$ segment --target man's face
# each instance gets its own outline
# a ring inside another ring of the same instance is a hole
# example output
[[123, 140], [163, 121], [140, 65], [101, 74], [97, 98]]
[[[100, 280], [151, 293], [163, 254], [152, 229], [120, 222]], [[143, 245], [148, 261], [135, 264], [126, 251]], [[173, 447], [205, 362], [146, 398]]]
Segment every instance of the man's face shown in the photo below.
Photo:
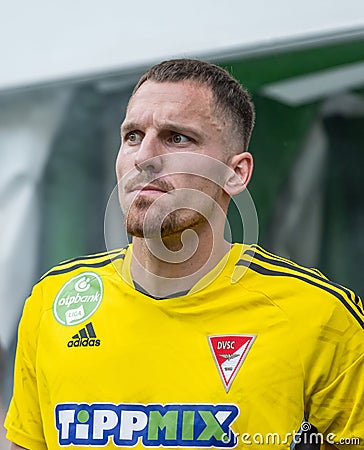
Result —
[[[211, 90], [207, 87], [190, 81], [180, 82], [163, 82], [145, 81], [131, 99], [121, 129], [122, 142], [116, 164], [116, 169], [119, 185], [119, 198], [129, 234], [140, 237], [150, 237], [160, 232], [163, 237], [178, 233], [189, 228], [194, 228], [205, 222], [217, 204], [222, 205], [223, 191], [217, 184], [202, 176], [196, 175], [209, 173], [209, 165], [212, 159], [224, 161], [226, 157], [227, 134], [230, 127], [224, 124], [224, 120], [216, 116]], [[198, 205], [189, 206], [194, 192], [200, 197], [201, 209]], [[206, 208], [207, 195], [211, 200]], [[212, 165], [211, 170], [217, 170]], [[212, 178], [217, 176], [211, 173]]]

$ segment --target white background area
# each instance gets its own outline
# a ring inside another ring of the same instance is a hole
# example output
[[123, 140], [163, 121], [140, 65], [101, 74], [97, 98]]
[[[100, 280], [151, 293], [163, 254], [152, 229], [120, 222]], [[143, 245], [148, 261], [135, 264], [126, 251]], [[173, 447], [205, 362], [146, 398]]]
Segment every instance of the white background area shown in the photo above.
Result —
[[101, 73], [127, 70], [173, 56], [202, 56], [210, 54], [221, 55], [231, 50], [254, 47], [356, 29], [364, 27], [364, 0], [307, 0], [303, 1], [279, 0], [230, 0], [226, 2], [214, 0], [186, 0], [178, 2], [169, 2], [160, 0], [131, 2], [123, 0], [106, 0], [102, 2], [94, 0], [64, 0], [60, 1], [34, 0], [30, 2], [3, 2], [1, 9], [0, 48], [1, 59], [0, 90], [81, 77]]

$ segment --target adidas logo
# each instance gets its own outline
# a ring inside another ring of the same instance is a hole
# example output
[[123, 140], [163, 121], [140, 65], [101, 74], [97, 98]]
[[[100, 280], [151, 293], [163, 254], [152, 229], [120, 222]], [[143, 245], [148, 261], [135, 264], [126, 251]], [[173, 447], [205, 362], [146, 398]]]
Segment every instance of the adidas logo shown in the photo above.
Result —
[[78, 333], [74, 335], [70, 341], [68, 341], [67, 345], [69, 348], [74, 347], [100, 346], [100, 339], [97, 339], [95, 331], [91, 322], [84, 327], [85, 328], [80, 329]]

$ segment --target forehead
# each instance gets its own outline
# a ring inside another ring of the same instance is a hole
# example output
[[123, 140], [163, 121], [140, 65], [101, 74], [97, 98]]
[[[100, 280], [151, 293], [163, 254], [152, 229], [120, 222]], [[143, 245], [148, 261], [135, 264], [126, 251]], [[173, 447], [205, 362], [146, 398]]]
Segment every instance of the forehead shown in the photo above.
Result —
[[212, 92], [209, 87], [193, 81], [168, 82], [145, 81], [131, 98], [126, 113], [126, 117], [132, 119], [139, 119], [150, 116], [151, 114], [161, 120], [166, 119], [172, 120], [177, 119], [194, 120], [198, 119], [214, 121], [213, 106], [214, 105]]

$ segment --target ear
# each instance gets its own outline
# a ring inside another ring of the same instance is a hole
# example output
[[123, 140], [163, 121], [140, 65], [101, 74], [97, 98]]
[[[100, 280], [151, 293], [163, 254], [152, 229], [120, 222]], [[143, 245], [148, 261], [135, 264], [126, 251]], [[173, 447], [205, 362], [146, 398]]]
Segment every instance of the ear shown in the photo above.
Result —
[[236, 195], [243, 191], [247, 186], [250, 180], [252, 174], [253, 168], [253, 158], [250, 152], [244, 152], [233, 156], [230, 161], [229, 166], [235, 172], [227, 180], [224, 187], [225, 191], [231, 196]]

